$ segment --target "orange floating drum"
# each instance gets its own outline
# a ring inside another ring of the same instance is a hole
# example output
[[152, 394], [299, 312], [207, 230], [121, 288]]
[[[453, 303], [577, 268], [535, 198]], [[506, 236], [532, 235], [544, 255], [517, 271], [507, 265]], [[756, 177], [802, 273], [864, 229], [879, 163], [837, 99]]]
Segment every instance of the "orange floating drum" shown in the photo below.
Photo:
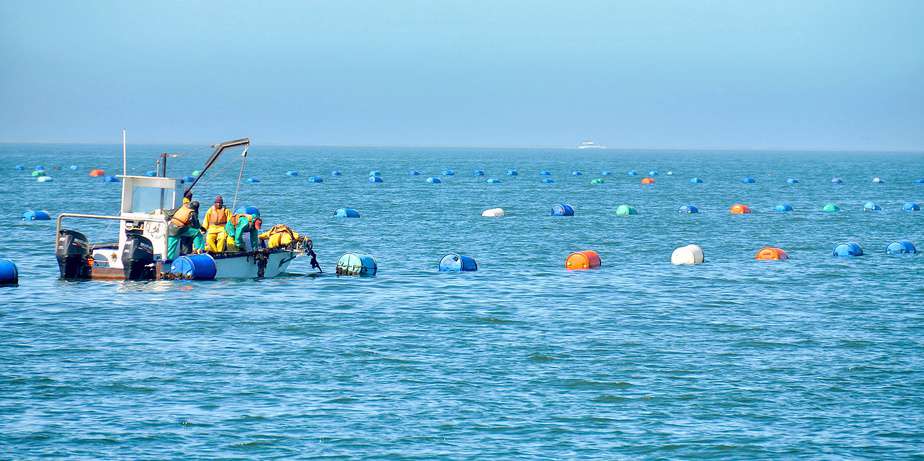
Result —
[[645, 177], [641, 179], [641, 184], [648, 185], [654, 184], [655, 180], [653, 178], [649, 177]]
[[755, 256], [755, 260], [770, 260], [783, 261], [788, 259], [788, 255], [785, 251], [780, 248], [774, 247], [765, 247], [760, 249]]
[[601, 267], [601, 260], [597, 252], [590, 250], [584, 250], [586, 251], [575, 252], [568, 255], [565, 266], [569, 270], [582, 270], [595, 269]]
[[735, 203], [737, 204], [732, 205], [729, 210], [731, 214], [750, 214], [751, 212], [750, 208], [748, 206], [741, 204], [739, 204]]
[[97, 177], [104, 176], [105, 174], [104, 170], [100, 169], [94, 169], [89, 172], [89, 176], [93, 177]]

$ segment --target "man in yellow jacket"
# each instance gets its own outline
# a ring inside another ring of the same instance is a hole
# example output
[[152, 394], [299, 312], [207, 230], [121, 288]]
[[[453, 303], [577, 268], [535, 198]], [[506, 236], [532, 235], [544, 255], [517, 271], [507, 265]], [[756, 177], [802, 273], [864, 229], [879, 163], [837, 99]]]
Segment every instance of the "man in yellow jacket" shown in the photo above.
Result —
[[231, 217], [231, 211], [224, 206], [222, 196], [220, 195], [215, 198], [213, 206], [208, 209], [204, 216], [203, 223], [206, 228], [206, 251], [210, 253], [218, 253], [225, 252], [228, 234], [226, 232], [225, 227]]

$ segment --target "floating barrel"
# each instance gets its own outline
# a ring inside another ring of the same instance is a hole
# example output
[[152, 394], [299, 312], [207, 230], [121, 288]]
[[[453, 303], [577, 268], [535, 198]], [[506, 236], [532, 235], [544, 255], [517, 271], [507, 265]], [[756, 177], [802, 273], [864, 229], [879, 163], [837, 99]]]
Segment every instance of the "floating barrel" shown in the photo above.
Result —
[[648, 174], [648, 176], [658, 176], [659, 174], [660, 173], [656, 170], [650, 170]]
[[191, 176], [183, 176], [185, 177], [181, 178], [181, 183], [191, 183], [195, 181], [195, 177]]
[[544, 178], [543, 177], [542, 182], [546, 184], [551, 184], [555, 182], [552, 178]]
[[260, 181], [258, 178], [252, 177], [246, 180], [247, 183], [251, 183], [252, 184], [256, 183], [260, 183]]
[[45, 167], [41, 165], [38, 165], [34, 167], [34, 170], [39, 171], [44, 171], [45, 169]]
[[503, 217], [505, 216], [505, 212], [506, 211], [501, 208], [491, 208], [493, 209], [488, 209], [483, 211], [481, 215], [483, 217]]
[[252, 215], [258, 217], [260, 216], [260, 212], [258, 208], [254, 206], [248, 205], [242, 205], [235, 210], [234, 214], [245, 214]]
[[573, 207], [567, 204], [557, 204], [551, 208], [550, 215], [553, 216], [574, 216], [574, 211]]
[[25, 169], [23, 165], [17, 165], [13, 168], [18, 171], [23, 171]]
[[787, 181], [788, 184], [795, 184], [799, 183], [799, 180], [795, 178], [788, 178]]
[[645, 185], [649, 185], [654, 184], [655, 180], [651, 177], [645, 177], [641, 179], [641, 184]]
[[596, 179], [592, 179], [590, 183], [593, 185], [597, 185], [604, 184], [604, 180], [601, 178], [594, 178]]
[[680, 207], [678, 211], [681, 213], [694, 214], [699, 213], [699, 211], [697, 207], [693, 205], [685, 205]]
[[671, 259], [671, 264], [676, 265], [696, 265], [704, 263], [704, 254], [702, 249], [699, 245], [691, 244], [676, 249], [672, 252]]
[[50, 220], [50, 215], [46, 211], [42, 210], [28, 210], [22, 214], [22, 220], [31, 221], [41, 220], [42, 221], [46, 220]]
[[616, 212], [616, 216], [627, 216], [634, 215], [638, 214], [637, 209], [629, 205], [623, 204], [617, 207]]
[[430, 177], [426, 179], [426, 182], [432, 184], [440, 184], [442, 181], [437, 177]]
[[840, 211], [840, 209], [836, 204], [830, 203], [826, 203], [822, 209], [823, 212], [826, 212], [831, 213]]
[[360, 216], [359, 212], [352, 208], [340, 208], [335, 211], [335, 217], [342, 218], [359, 218]]
[[379, 176], [369, 176], [368, 181], [368, 182], [373, 183], [382, 183], [383, 181], [383, 179]]
[[843, 180], [841, 178], [837, 177], [831, 179], [831, 183], [834, 184], [843, 184]]
[[741, 181], [742, 183], [749, 184], [755, 183], [756, 181], [753, 177], [749, 176], [747, 176], [741, 179]]
[[373, 170], [369, 172], [369, 176], [372, 177], [376, 177], [381, 176], [381, 175], [380, 171], [376, 170]]
[[791, 204], [787, 203], [782, 203], [777, 205], [776, 205], [774, 209], [778, 212], [791, 212], [793, 211], [793, 207]]
[[605, 170], [604, 170], [600, 172], [601, 176], [608, 176], [612, 174], [609, 171]]
[[76, 171], [78, 170], [78, 166], [76, 165], [70, 165], [69, 168], [72, 171]]
[[586, 270], [599, 268], [601, 265], [601, 260], [597, 252], [590, 250], [583, 250], [585, 251], [574, 252], [568, 255], [566, 259], [565, 266], [567, 270]]
[[441, 173], [445, 176], [453, 176], [455, 175], [454, 171], [450, 169], [446, 169]]
[[844, 244], [840, 244], [835, 247], [833, 251], [833, 256], [845, 257], [863, 256], [863, 251], [861, 247], [858, 243], [850, 242]]
[[377, 271], [377, 264], [375, 260], [371, 255], [351, 253], [347, 253], [340, 257], [336, 266], [336, 274], [339, 276], [360, 276], [371, 277], [376, 275]]
[[477, 263], [472, 257], [456, 254], [449, 254], [440, 259], [439, 266], [439, 272], [456, 272], [477, 271]]
[[703, 183], [703, 180], [701, 178], [695, 177], [691, 179], [690, 178], [690, 183], [695, 184], [699, 184]]
[[40, 176], [36, 178], [39, 183], [49, 182], [53, 181], [53, 178], [49, 176]]
[[877, 176], [872, 179], [872, 182], [876, 184], [880, 184], [884, 182], [881, 178]]
[[919, 178], [914, 181], [915, 184], [924, 184], [924, 178]]
[[299, 176], [299, 172], [294, 170], [290, 170], [286, 172], [287, 177], [288, 176], [293, 177]]
[[31, 176], [36, 177], [41, 177], [46, 175], [46, 172], [43, 170], [34, 170], [31, 174]]
[[501, 182], [499, 179], [494, 178], [490, 178], [486, 180], [486, 183], [493, 184], [497, 184]]
[[741, 204], [736, 203], [731, 206], [729, 210], [730, 214], [750, 214], [751, 210], [747, 205]]
[[320, 176], [311, 176], [308, 178], [308, 182], [315, 183], [323, 183], [323, 178]]
[[781, 261], [786, 260], [789, 258], [787, 253], [783, 250], [777, 247], [764, 247], [757, 252], [755, 256], [755, 260], [772, 260]]
[[331, 172], [331, 176], [335, 176], [334, 177], [338, 176], [342, 176], [342, 172], [338, 170], [335, 170]]
[[13, 261], [6, 259], [0, 259], [0, 286], [7, 285], [18, 285], [18, 271], [17, 267]]
[[627, 173], [628, 176], [636, 176], [637, 174], [638, 173], [634, 170], [629, 170]]
[[485, 176], [485, 174], [484, 170], [477, 169], [479, 170], [474, 170], [473, 175], [473, 176], [480, 177]]
[[109, 175], [107, 175], [103, 177], [103, 181], [109, 183], [115, 183], [119, 182], [119, 179], [115, 176]]
[[195, 177], [200, 175], [201, 173], [201, 171], [199, 170], [194, 170], [190, 175]]
[[873, 211], [880, 211], [882, 210], [881, 206], [875, 203], [870, 201], [865, 203], [863, 209], [868, 212]]
[[581, 176], [582, 174], [582, 172], [575, 170], [574, 172], [573, 170], [571, 174], [574, 176]]
[[906, 240], [890, 243], [887, 247], [886, 252], [891, 255], [908, 254], [916, 254], [916, 249], [913, 243]]
[[157, 176], [157, 172], [153, 170], [149, 170], [145, 172], [145, 176], [150, 177], [155, 177]]
[[509, 169], [511, 170], [507, 170], [506, 174], [509, 176], [517, 176], [518, 174], [517, 170], [515, 169]]
[[420, 174], [420, 172], [416, 170], [410, 170], [409, 173], [410, 176], [419, 176]]
[[904, 211], [912, 212], [913, 211], [919, 211], [920, 209], [919, 205], [917, 203], [911, 202], [905, 202], [902, 207]]
[[214, 260], [209, 254], [200, 254], [198, 255], [191, 255], [181, 256], [172, 262], [170, 269], [170, 273], [175, 277], [190, 280], [214, 280], [217, 274], [217, 268]]

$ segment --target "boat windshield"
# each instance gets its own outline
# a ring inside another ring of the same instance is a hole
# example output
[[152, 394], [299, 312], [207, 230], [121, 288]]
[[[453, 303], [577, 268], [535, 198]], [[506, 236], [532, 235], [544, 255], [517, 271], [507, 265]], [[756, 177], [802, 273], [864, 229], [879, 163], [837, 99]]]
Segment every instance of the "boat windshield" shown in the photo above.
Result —
[[173, 190], [169, 191], [158, 187], [151, 187], [135, 186], [132, 191], [132, 202], [130, 212], [137, 213], [154, 214], [157, 210], [162, 210], [168, 205], [172, 205], [165, 202], [172, 198]]

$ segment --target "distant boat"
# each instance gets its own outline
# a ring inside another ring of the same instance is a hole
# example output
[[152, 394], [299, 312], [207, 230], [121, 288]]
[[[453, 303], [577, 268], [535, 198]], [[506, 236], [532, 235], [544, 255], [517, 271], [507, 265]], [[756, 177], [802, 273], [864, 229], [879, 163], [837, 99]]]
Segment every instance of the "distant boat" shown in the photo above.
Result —
[[582, 142], [576, 147], [579, 149], [606, 149], [606, 146], [596, 144], [592, 141], [590, 140], [586, 140]]

